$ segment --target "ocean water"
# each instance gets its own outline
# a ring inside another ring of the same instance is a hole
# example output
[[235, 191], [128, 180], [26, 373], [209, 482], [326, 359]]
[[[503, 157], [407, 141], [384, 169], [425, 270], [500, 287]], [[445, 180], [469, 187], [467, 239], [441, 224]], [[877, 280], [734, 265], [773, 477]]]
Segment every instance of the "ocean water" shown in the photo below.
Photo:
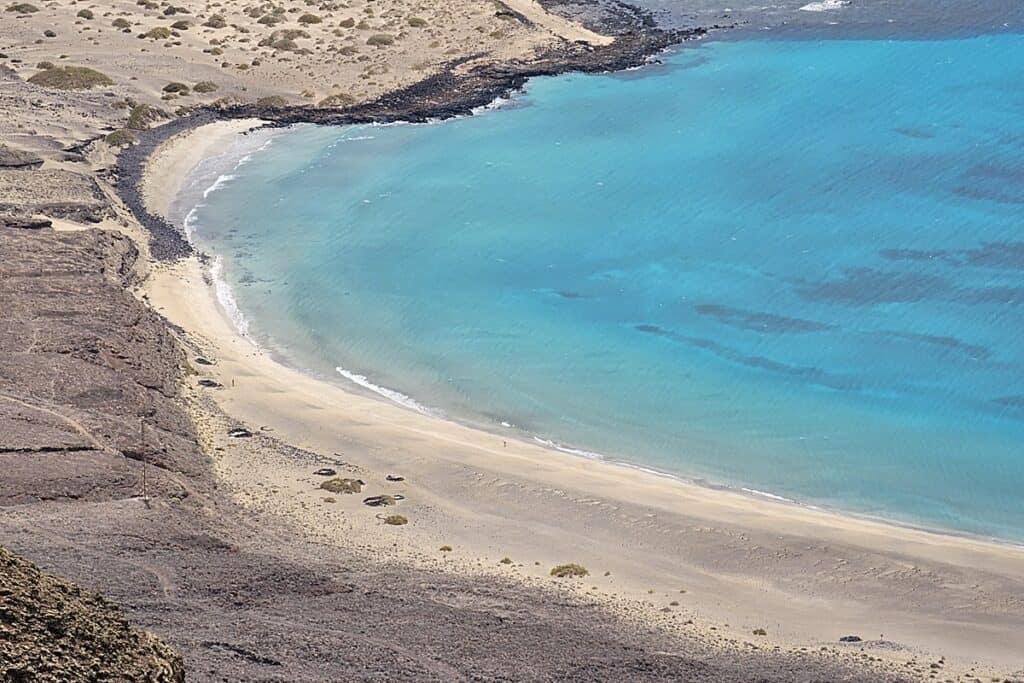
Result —
[[1024, 533], [1024, 36], [1005, 34], [941, 40], [748, 40], [711, 43], [670, 54], [662, 65], [625, 73], [536, 79], [510, 105], [476, 116], [436, 124], [293, 129], [270, 138], [210, 189], [201, 171], [180, 207], [199, 246], [215, 256], [249, 334], [283, 360], [338, 383], [358, 383], [418, 410], [691, 478], [902, 522], [1018, 540]]

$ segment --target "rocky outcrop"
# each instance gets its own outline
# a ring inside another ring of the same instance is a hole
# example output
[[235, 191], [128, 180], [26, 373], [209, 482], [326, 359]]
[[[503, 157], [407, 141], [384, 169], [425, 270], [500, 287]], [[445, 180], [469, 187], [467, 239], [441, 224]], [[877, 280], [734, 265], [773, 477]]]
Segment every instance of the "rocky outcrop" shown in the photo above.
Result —
[[0, 230], [0, 394], [0, 506], [42, 500], [111, 500], [141, 495], [142, 459], [149, 467], [148, 487], [181, 498], [208, 475], [189, 417], [176, 401], [184, 359], [165, 322], [126, 291], [133, 278], [133, 264], [139, 255], [133, 242], [120, 234], [102, 231], [60, 232], [45, 228], [36, 230]]
[[0, 169], [29, 169], [41, 167], [43, 161], [39, 156], [31, 152], [16, 149], [0, 144]]
[[122, 680], [174, 683], [185, 681], [182, 659], [176, 652], [149, 633], [132, 628], [119, 608], [97, 595], [81, 590], [78, 586], [42, 572], [33, 564], [0, 547], [0, 680], [37, 682]]
[[44, 214], [48, 216], [65, 218], [79, 222], [98, 222], [111, 214], [110, 202], [93, 177], [63, 169], [38, 169], [32, 170], [0, 168], [0, 214]]

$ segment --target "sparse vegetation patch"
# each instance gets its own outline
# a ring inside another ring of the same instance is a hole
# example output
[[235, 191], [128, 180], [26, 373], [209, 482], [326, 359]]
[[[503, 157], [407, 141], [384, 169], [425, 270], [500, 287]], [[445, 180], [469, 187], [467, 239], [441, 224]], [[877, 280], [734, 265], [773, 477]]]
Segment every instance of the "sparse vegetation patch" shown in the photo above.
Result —
[[550, 570], [550, 575], [559, 578], [581, 578], [589, 575], [589, 571], [584, 567], [575, 563], [568, 563], [555, 566]]
[[49, 68], [39, 72], [28, 79], [30, 83], [43, 87], [66, 90], [83, 90], [98, 86], [108, 86], [114, 84], [113, 80], [104, 74], [89, 67], [71, 66]]
[[321, 489], [334, 493], [354, 494], [362, 491], [363, 482], [357, 479], [345, 478], [338, 477], [322, 482], [320, 486]]

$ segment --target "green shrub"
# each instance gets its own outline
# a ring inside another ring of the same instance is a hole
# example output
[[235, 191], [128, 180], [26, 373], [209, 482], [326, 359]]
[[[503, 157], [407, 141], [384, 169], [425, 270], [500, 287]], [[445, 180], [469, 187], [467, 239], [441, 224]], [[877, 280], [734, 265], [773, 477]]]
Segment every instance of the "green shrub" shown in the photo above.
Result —
[[559, 578], [581, 578], [589, 575], [588, 570], [579, 564], [573, 563], [568, 563], [553, 567], [550, 572], [550, 575]]
[[266, 14], [257, 20], [257, 23], [265, 25], [274, 25], [285, 21], [285, 18], [281, 16], [273, 14]]
[[348, 94], [344, 93], [339, 93], [328, 96], [317, 103], [317, 106], [323, 108], [335, 108], [347, 106], [352, 104], [355, 102], [355, 98]]
[[762, 628], [758, 628], [753, 630], [753, 635], [761, 636], [765, 636], [767, 635], [767, 631]]
[[195, 84], [192, 88], [194, 92], [203, 94], [210, 93], [217, 91], [220, 88], [217, 84], [211, 81], [202, 81]]
[[18, 4], [13, 4], [7, 7], [5, 11], [10, 12], [15, 12], [19, 14], [27, 14], [34, 13], [39, 11], [38, 7], [28, 3], [16, 3]]
[[114, 83], [108, 76], [91, 68], [75, 66], [68, 66], [64, 67], [56, 67], [40, 71], [28, 79], [29, 82], [43, 87], [66, 90], [81, 90], [99, 86], [108, 86]]
[[154, 27], [142, 35], [147, 38], [156, 39], [167, 39], [171, 37], [171, 30], [167, 27], [161, 26], [159, 27]]
[[171, 25], [172, 29], [180, 31], [185, 31], [189, 29], [192, 25], [190, 21], [186, 20], [178, 20]]
[[362, 484], [358, 479], [336, 477], [325, 481], [320, 486], [321, 489], [334, 493], [339, 493], [352, 494], [361, 492], [362, 488]]
[[44, 70], [51, 69], [55, 68], [55, 66], [52, 62], [46, 61], [41, 61], [36, 65], [38, 69]]
[[91, 10], [87, 9], [82, 9], [77, 12], [76, 16], [83, 19], [90, 20], [94, 19], [94, 14]]
[[507, 565], [509, 565], [513, 563], [512, 559], [508, 557], [504, 557], [500, 560], [500, 564]]
[[350, 28], [354, 27], [356, 23], [353, 18], [347, 18], [339, 22], [339, 26], [345, 28]]
[[216, 14], [214, 14], [206, 20], [203, 25], [204, 26], [217, 29], [224, 28], [227, 26], [227, 22], [223, 16]]
[[123, 147], [134, 143], [135, 139], [134, 133], [132, 131], [125, 129], [120, 129], [107, 135], [104, 139], [107, 144], [113, 147]]
[[288, 105], [288, 101], [284, 96], [277, 95], [260, 98], [256, 102], [256, 106], [267, 107], [284, 107]]
[[113, 20], [112, 27], [120, 29], [125, 29], [130, 28], [131, 24], [127, 19], [121, 17]]
[[171, 82], [164, 86], [162, 90], [166, 93], [170, 93], [182, 95], [188, 95], [190, 90], [186, 84], [178, 82]]
[[408, 18], [407, 22], [409, 26], [414, 27], [422, 27], [427, 26], [428, 22], [424, 19], [417, 17], [413, 16]]
[[408, 523], [408, 519], [402, 515], [396, 514], [394, 515], [390, 515], [384, 518], [384, 522], [389, 525], [404, 525]]
[[130, 130], [144, 130], [148, 129], [151, 123], [166, 117], [166, 114], [161, 110], [146, 104], [141, 104], [131, 108], [126, 126]]
[[369, 45], [380, 47], [391, 45], [396, 41], [393, 36], [386, 34], [374, 34], [367, 39], [366, 43]]
[[443, 545], [438, 549], [442, 552], [451, 552], [453, 548], [449, 545]]
[[316, 24], [322, 23], [322, 18], [314, 14], [309, 13], [301, 15], [298, 19], [298, 23], [305, 25]]

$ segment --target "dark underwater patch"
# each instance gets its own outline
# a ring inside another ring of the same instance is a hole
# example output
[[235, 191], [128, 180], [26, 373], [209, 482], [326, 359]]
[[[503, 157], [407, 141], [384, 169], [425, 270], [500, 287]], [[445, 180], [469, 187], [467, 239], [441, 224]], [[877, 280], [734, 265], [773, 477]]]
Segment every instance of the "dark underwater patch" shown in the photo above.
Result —
[[695, 310], [701, 315], [714, 318], [720, 323], [740, 329], [773, 334], [798, 333], [809, 333], [825, 331], [835, 329], [835, 326], [814, 321], [777, 315], [771, 313], [751, 311], [713, 304], [702, 304], [695, 306]]
[[915, 273], [882, 271], [870, 268], [850, 268], [844, 270], [842, 277], [815, 283], [802, 283], [797, 286], [797, 291], [802, 298], [809, 301], [854, 306], [867, 306], [889, 303], [912, 303], [938, 298], [948, 292], [949, 286], [946, 280], [932, 275]]
[[931, 139], [936, 136], [933, 132], [917, 128], [903, 127], [893, 128], [894, 132], [903, 136], [914, 139]]
[[990, 350], [984, 346], [967, 343], [957, 338], [949, 336], [932, 335], [897, 331], [884, 331], [879, 333], [891, 338], [929, 345], [959, 353], [971, 359], [979, 360], [988, 359], [991, 355]]
[[693, 337], [680, 334], [656, 325], [638, 324], [633, 327], [640, 332], [657, 336], [707, 351], [724, 360], [753, 369], [765, 371], [803, 381], [809, 384], [841, 391], [854, 391], [860, 389], [860, 384], [854, 379], [832, 375], [818, 367], [791, 365], [761, 356], [747, 355], [713, 340], [701, 337]]
[[958, 195], [969, 199], [989, 201], [1006, 204], [1024, 204], [1024, 168], [1003, 166], [987, 163], [973, 166], [961, 175], [961, 184], [954, 188], [953, 192]]

